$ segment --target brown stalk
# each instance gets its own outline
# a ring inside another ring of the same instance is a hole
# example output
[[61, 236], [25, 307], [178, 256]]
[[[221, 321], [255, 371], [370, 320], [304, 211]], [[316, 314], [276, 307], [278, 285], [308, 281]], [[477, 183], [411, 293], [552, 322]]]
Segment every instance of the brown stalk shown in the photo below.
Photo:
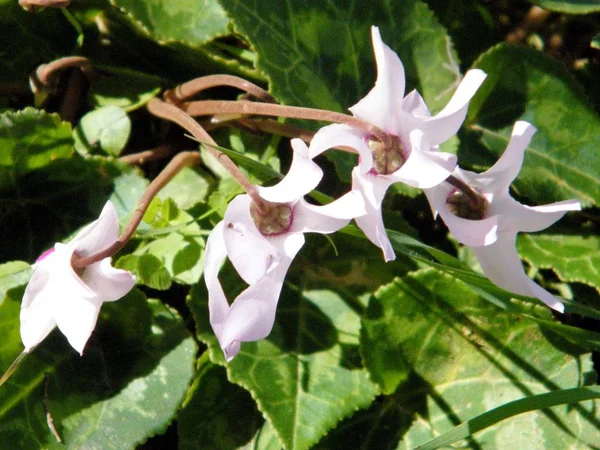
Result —
[[35, 72], [35, 81], [44, 86], [51, 84], [58, 72], [68, 68], [79, 68], [89, 80], [92, 74], [92, 65], [86, 57], [76, 56], [70, 56], [61, 58], [60, 58], [49, 63], [40, 65]]
[[395, 143], [391, 136], [378, 127], [352, 116], [341, 113], [331, 111], [300, 107], [244, 101], [237, 101], [207, 100], [183, 103], [179, 106], [191, 116], [207, 116], [225, 114], [261, 115], [330, 122], [345, 124], [364, 131], [381, 142], [386, 149], [394, 150]]
[[19, 0], [19, 5], [27, 11], [31, 11], [40, 8], [61, 8], [69, 6], [71, 0]]
[[127, 155], [120, 157], [119, 160], [128, 164], [138, 164], [142, 165], [148, 162], [164, 158], [175, 152], [175, 147], [171, 144], [162, 144], [153, 149], [147, 150], [140, 152]]
[[86, 257], [80, 257], [74, 253], [71, 263], [74, 270], [78, 272], [87, 266], [112, 256], [119, 250], [124, 247], [136, 230], [151, 202], [155, 196], [182, 168], [195, 165], [200, 162], [200, 154], [195, 151], [185, 151], [177, 154], [151, 183], [147, 188], [140, 199], [132, 217], [126, 228], [116, 241], [112, 245], [97, 253]]
[[466, 183], [451, 174], [445, 181], [456, 188], [468, 197], [472, 205], [475, 209], [479, 209], [486, 200], [483, 198], [473, 189]]
[[203, 147], [219, 161], [221, 165], [225, 168], [250, 196], [257, 207], [261, 214], [268, 214], [270, 208], [268, 204], [258, 193], [255, 187], [240, 170], [234, 162], [226, 155], [214, 148], [217, 144], [207, 132], [190, 116], [178, 107], [155, 98], [152, 98], [147, 105], [147, 108], [150, 113], [156, 116], [176, 123], [188, 131], [199, 141], [207, 144]]
[[246, 80], [239, 77], [228, 75], [211, 75], [194, 79], [165, 92], [163, 96], [166, 102], [176, 104], [183, 102], [200, 92], [214, 87], [225, 86], [234, 87], [246, 92], [251, 95], [264, 102], [271, 103], [276, 103], [276, 101], [269, 93], [258, 86]]

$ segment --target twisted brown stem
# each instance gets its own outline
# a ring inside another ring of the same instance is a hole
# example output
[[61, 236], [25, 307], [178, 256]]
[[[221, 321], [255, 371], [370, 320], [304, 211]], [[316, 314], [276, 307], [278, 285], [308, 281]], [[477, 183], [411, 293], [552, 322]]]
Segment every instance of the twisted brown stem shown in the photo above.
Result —
[[71, 262], [73, 269], [77, 272], [81, 271], [87, 266], [100, 261], [105, 258], [113, 256], [118, 251], [124, 247], [136, 230], [151, 202], [155, 196], [182, 168], [195, 165], [200, 162], [200, 153], [193, 151], [188, 151], [177, 154], [153, 181], [147, 188], [140, 199], [132, 217], [126, 228], [116, 241], [112, 245], [97, 253], [86, 257], [80, 257], [74, 253]]
[[165, 92], [163, 98], [169, 103], [178, 104], [190, 98], [203, 90], [221, 86], [228, 86], [237, 88], [251, 95], [264, 102], [271, 103], [276, 103], [276, 101], [269, 93], [258, 86], [242, 78], [229, 75], [211, 75], [194, 79]]
[[220, 163], [236, 180], [248, 194], [256, 205], [261, 213], [267, 214], [270, 209], [268, 204], [258, 193], [255, 187], [240, 170], [232, 160], [226, 155], [214, 148], [217, 144], [207, 132], [190, 116], [187, 113], [175, 106], [155, 98], [149, 101], [147, 108], [150, 113], [156, 116], [176, 123], [188, 131], [199, 141], [208, 144], [203, 147], [216, 158]]

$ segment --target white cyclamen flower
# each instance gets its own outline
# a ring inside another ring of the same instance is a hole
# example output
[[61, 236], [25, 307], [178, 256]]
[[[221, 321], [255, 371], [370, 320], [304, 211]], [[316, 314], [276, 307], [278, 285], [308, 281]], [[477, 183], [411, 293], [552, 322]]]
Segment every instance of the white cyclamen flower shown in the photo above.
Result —
[[[239, 351], [241, 342], [256, 341], [267, 337], [273, 327], [278, 300], [287, 271], [293, 259], [304, 243], [304, 232], [332, 233], [347, 225], [352, 218], [365, 213], [361, 196], [352, 192], [329, 204], [322, 206], [314, 206], [302, 198], [317, 186], [323, 175], [322, 171], [308, 156], [308, 149], [302, 141], [294, 138], [292, 145], [294, 151], [293, 162], [287, 175], [277, 185], [265, 188], [257, 187], [260, 196], [271, 204], [274, 215], [268, 218], [269, 223], [251, 212], [254, 205], [249, 195], [239, 195], [229, 205], [222, 221], [215, 226], [207, 241], [204, 266], [204, 276], [209, 295], [210, 322], [227, 360], [231, 360]], [[219, 269], [227, 256], [242, 279], [249, 285], [230, 305], [226, 298], [218, 277]]]
[[90, 256], [112, 245], [118, 238], [118, 218], [113, 205], [109, 200], [104, 207], [99, 218], [85, 227], [68, 244], [56, 243], [53, 249], [47, 251], [33, 264], [34, 272], [26, 288], [22, 302], [20, 317], [20, 329], [22, 341], [27, 353], [37, 345], [57, 326], [67, 338], [72, 347], [81, 354], [95, 326], [102, 302], [118, 300], [130, 291], [135, 283], [135, 277], [127, 271], [113, 268], [109, 257], [87, 266], [79, 276], [70, 265], [73, 252], [82, 257]]
[[353, 189], [360, 191], [364, 197], [367, 214], [356, 219], [358, 225], [372, 242], [383, 250], [385, 261], [394, 260], [395, 254], [386, 233], [381, 214], [381, 204], [388, 188], [393, 183], [400, 182], [419, 188], [430, 188], [440, 183], [448, 177], [456, 165], [456, 155], [439, 152], [437, 146], [454, 136], [464, 120], [470, 100], [486, 77], [484, 72], [477, 69], [469, 71], [462, 80], [453, 96], [445, 108], [436, 115], [432, 117], [421, 95], [415, 90], [405, 96], [405, 77], [404, 68], [397, 54], [384, 44], [377, 27], [372, 27], [372, 37], [377, 66], [377, 81], [372, 90], [358, 103], [349, 109], [353, 115], [382, 129], [396, 139], [399, 145], [395, 152], [385, 152], [373, 147], [378, 145], [367, 132], [339, 124], [329, 125], [318, 131], [311, 142], [309, 155], [313, 158], [329, 148], [344, 146], [353, 148], [359, 153], [359, 165], [352, 171]]
[[[527, 146], [535, 132], [535, 128], [527, 122], [519, 121], [514, 126], [510, 141], [504, 153], [494, 166], [487, 171], [479, 174], [456, 168], [453, 175], [476, 191], [485, 201], [480, 211], [472, 211], [466, 214], [469, 200], [448, 183], [424, 191], [434, 212], [439, 214], [458, 241], [472, 248], [486, 276], [498, 286], [516, 294], [536, 297], [552, 308], [560, 312], [564, 312], [564, 306], [560, 300], [538, 285], [526, 275], [516, 249], [516, 237], [518, 232], [531, 232], [543, 230], [561, 218], [567, 211], [580, 210], [582, 205], [576, 200], [562, 201], [547, 205], [531, 207], [521, 204], [510, 196], [509, 187], [520, 171]], [[476, 219], [466, 217], [475, 213]]]

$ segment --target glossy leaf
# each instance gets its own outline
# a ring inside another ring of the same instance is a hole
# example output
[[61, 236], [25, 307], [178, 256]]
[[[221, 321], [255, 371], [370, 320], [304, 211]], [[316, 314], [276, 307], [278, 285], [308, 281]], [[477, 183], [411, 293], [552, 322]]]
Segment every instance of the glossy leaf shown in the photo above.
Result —
[[[280, 300], [274, 329], [266, 340], [243, 344], [240, 353], [226, 366], [230, 380], [250, 391], [264, 417], [269, 421], [287, 449], [305, 449], [314, 444], [342, 419], [369, 405], [378, 391], [362, 368], [358, 348], [359, 315], [345, 303], [343, 299], [330, 291], [317, 291], [301, 293], [285, 289]], [[193, 289], [189, 304], [195, 316], [200, 338], [209, 345], [211, 360], [224, 364], [223, 356], [208, 323], [207, 301], [204, 286]]]
[[184, 406], [178, 416], [179, 450], [216, 450], [235, 449], [248, 442], [253, 436], [264, 421], [259, 413], [249, 393], [238, 386], [230, 383], [227, 378], [225, 369], [211, 363], [206, 352], [198, 362], [197, 372], [189, 392]]
[[131, 122], [127, 114], [122, 108], [115, 106], [105, 106], [90, 112], [81, 119], [74, 131], [74, 137], [75, 147], [77, 151], [84, 155], [91, 153], [103, 153], [113, 156], [118, 156], [125, 147], [129, 138], [131, 130]]
[[158, 41], [163, 43], [174, 42], [181, 42], [196, 46], [201, 45], [219, 36], [226, 34], [229, 21], [224, 11], [216, 0], [186, 0], [175, 2], [163, 0], [111, 0], [111, 3], [126, 12], [140, 28], [149, 34]]
[[[538, 205], [575, 197], [585, 206], [600, 204], [600, 158], [596, 150], [600, 144], [600, 117], [594, 112], [582, 93], [581, 88], [563, 66], [533, 49], [501, 45], [492, 49], [478, 60], [475, 66], [487, 72], [489, 76], [472, 101], [469, 116], [476, 130], [481, 133], [483, 142], [495, 156], [488, 159], [491, 165], [503, 152], [507, 144], [513, 122], [518, 119], [532, 123], [538, 130], [526, 151], [523, 168], [513, 186], [519, 195], [527, 197]], [[463, 165], [469, 163], [469, 153], [459, 154]]]
[[[95, 332], [82, 358], [73, 351], [59, 332], [52, 333], [27, 359], [0, 391], [0, 415], [3, 426], [0, 430], [3, 445], [19, 448], [63, 448], [66, 443], [68, 448], [131, 448], [158, 432], [164, 430], [174, 416], [192, 378], [195, 343], [183, 325], [181, 318], [172, 310], [155, 301], [148, 302], [140, 292], [135, 290], [122, 300], [104, 305]], [[0, 308], [0, 323], [18, 322], [18, 310], [23, 289], [11, 289]], [[14, 332], [5, 337], [2, 355], [2, 370], [6, 368], [7, 355], [14, 357], [22, 348], [18, 339], [18, 327], [14, 327]], [[65, 444], [58, 443], [47, 427], [43, 403], [44, 395], [55, 425]], [[44, 373], [48, 373], [49, 383], [45, 386]]]
[[[399, 419], [405, 427], [399, 448], [414, 448], [463, 421], [509, 401], [545, 392], [595, 383], [596, 376], [593, 371], [590, 356], [585, 350], [569, 344], [554, 335], [542, 333], [534, 321], [504, 312], [484, 301], [461, 282], [433, 270], [425, 270], [406, 277], [379, 290], [370, 301], [361, 332], [361, 352], [374, 380], [378, 381], [389, 394], [390, 410], [396, 402], [401, 402], [403, 411]], [[549, 411], [538, 411], [501, 422], [496, 426], [482, 432], [465, 444], [470, 447], [495, 448], [510, 434], [515, 441], [527, 443], [532, 449], [593, 443], [600, 434], [600, 420], [595, 402], [588, 402], [572, 407], [562, 407]]]
[[44, 251], [80, 227], [96, 219], [108, 197], [115, 192], [114, 179], [131, 169], [118, 162], [98, 157], [84, 159], [73, 151], [73, 142], [69, 125], [61, 122], [56, 116], [29, 108], [18, 113], [6, 112], [0, 116], [0, 261], [19, 259], [33, 261]]
[[579, 282], [594, 286], [600, 290], [600, 238], [594, 234], [585, 234], [581, 235], [573, 234], [523, 234], [518, 237], [518, 248], [520, 255], [534, 266], [540, 268], [552, 268], [564, 282]]

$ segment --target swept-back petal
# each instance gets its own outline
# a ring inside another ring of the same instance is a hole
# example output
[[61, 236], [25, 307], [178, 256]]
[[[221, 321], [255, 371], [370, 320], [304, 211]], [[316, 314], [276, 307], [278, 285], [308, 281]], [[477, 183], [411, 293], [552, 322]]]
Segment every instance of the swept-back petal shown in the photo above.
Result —
[[351, 191], [329, 204], [322, 206], [312, 205], [301, 199], [294, 207], [294, 219], [289, 232], [314, 232], [327, 234], [337, 231], [349, 223], [350, 219], [366, 214], [364, 202], [362, 195], [356, 191]]
[[224, 216], [223, 234], [228, 257], [243, 280], [249, 284], [253, 284], [265, 274], [271, 264], [279, 258], [279, 252], [256, 228], [249, 211], [251, 200], [248, 195], [240, 195], [231, 201]]
[[224, 222], [220, 221], [214, 228], [207, 239], [205, 252], [204, 267], [203, 271], [205, 283], [207, 287], [209, 298], [209, 313], [211, 326], [218, 339], [220, 335], [229, 310], [229, 306], [223, 290], [218, 278], [218, 274], [222, 264], [227, 254], [223, 233]]
[[373, 165], [372, 151], [368, 148], [367, 141], [368, 137], [364, 131], [355, 129], [343, 124], [332, 124], [319, 129], [311, 141], [309, 149], [310, 158], [314, 158], [330, 148], [339, 147], [348, 147], [356, 150], [359, 156], [359, 164], [363, 173], [369, 171]]
[[528, 232], [533, 232], [542, 230], [547, 228], [564, 216], [567, 211], [574, 211], [581, 210], [581, 206], [579, 202], [575, 200], [567, 200], [546, 205], [530, 207], [522, 204], [518, 202], [508, 195], [499, 203], [494, 205], [494, 210], [497, 214], [501, 214], [502, 220], [499, 231], [510, 230]]
[[469, 102], [486, 77], [485, 73], [478, 69], [468, 71], [462, 80], [453, 96], [445, 108], [436, 115], [431, 117], [418, 117], [421, 123], [419, 128], [423, 130], [431, 146], [435, 146], [444, 142], [457, 133], [465, 118], [467, 111]]
[[52, 300], [61, 293], [54, 290], [60, 286], [50, 285], [51, 281], [50, 275], [44, 267], [38, 267], [34, 272], [25, 290], [20, 313], [20, 332], [22, 341], [26, 352], [40, 343], [52, 330], [56, 325], [53, 314], [54, 305]]
[[250, 286], [236, 298], [231, 307], [222, 328], [219, 339], [220, 344], [228, 361], [235, 357], [240, 348], [240, 342], [256, 341], [265, 338], [271, 332], [274, 322], [277, 304], [286, 273], [295, 255], [305, 242], [302, 234], [291, 234], [286, 236], [283, 245], [285, 255], [272, 271], [254, 284]]
[[385, 176], [390, 178], [395, 182], [402, 182], [414, 187], [425, 189], [433, 187], [444, 181], [452, 172], [456, 166], [456, 156], [448, 153], [428, 151], [423, 134], [420, 130], [413, 130], [410, 134], [411, 150], [406, 161], [398, 170], [391, 174]]
[[112, 267], [110, 258], [106, 258], [101, 261], [85, 268], [81, 278], [99, 297], [103, 301], [115, 301], [123, 297], [132, 289], [135, 284], [136, 279], [130, 272]]
[[265, 187], [256, 186], [260, 194], [265, 200], [273, 202], [285, 203], [295, 201], [305, 195], [316, 187], [319, 183], [323, 176], [322, 169], [316, 164], [312, 160], [309, 156], [309, 150], [305, 143], [299, 139], [292, 139], [291, 143], [293, 150], [293, 160], [290, 168], [286, 176], [277, 184], [271, 187]]
[[118, 217], [114, 206], [111, 201], [107, 201], [98, 219], [82, 229], [67, 245], [74, 249], [79, 255], [83, 257], [91, 255], [100, 251], [113, 244], [118, 239], [119, 225]]
[[485, 275], [496, 285], [506, 290], [517, 294], [536, 297], [555, 310], [560, 312], [564, 312], [564, 306], [558, 298], [539, 286], [527, 276], [524, 270], [515, 246], [516, 238], [516, 233], [506, 233], [499, 235], [495, 243], [489, 246], [472, 248], [476, 256]]
[[355, 218], [357, 224], [365, 234], [370, 241], [382, 249], [385, 261], [395, 260], [395, 254], [386, 232], [382, 217], [381, 204], [388, 187], [395, 181], [387, 177], [380, 176], [369, 173], [365, 174], [361, 174], [357, 167], [352, 171], [353, 190], [358, 190], [362, 195], [365, 202], [365, 206], [366, 214]]
[[398, 133], [395, 111], [399, 109], [401, 100], [404, 96], [405, 86], [405, 75], [403, 66], [397, 54], [393, 51], [383, 42], [378, 28], [373, 26], [371, 31], [377, 67], [377, 79], [375, 85], [366, 96], [350, 109], [354, 116], [373, 124], [389, 132], [396, 134]]
[[524, 157], [524, 153], [536, 130], [534, 126], [524, 121], [518, 121], [514, 125], [510, 140], [506, 149], [503, 154], [493, 167], [486, 171], [476, 176], [477, 182], [483, 186], [486, 186], [486, 191], [497, 193], [504, 193], [508, 192], [509, 187], [516, 177], [521, 169]]

